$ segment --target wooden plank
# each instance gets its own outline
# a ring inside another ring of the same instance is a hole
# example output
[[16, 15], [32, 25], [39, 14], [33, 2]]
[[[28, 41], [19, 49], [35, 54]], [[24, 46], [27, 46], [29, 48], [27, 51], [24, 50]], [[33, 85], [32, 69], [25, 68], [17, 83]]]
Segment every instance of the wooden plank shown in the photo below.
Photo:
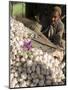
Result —
[[39, 23], [29, 19], [25, 18], [23, 18], [22, 21], [23, 22], [25, 26], [29, 27], [33, 32], [34, 33], [38, 34], [37, 35], [37, 38], [33, 38], [33, 40], [40, 43], [52, 48], [56, 49], [65, 50], [63, 48], [59, 47], [58, 47], [53, 43], [45, 36], [42, 34], [41, 29], [41, 24], [39, 24]]

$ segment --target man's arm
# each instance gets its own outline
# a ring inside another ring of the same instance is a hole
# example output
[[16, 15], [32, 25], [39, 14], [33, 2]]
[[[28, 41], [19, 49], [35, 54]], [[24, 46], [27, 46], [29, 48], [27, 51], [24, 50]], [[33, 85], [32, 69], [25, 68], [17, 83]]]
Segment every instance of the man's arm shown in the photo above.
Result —
[[59, 24], [57, 30], [55, 37], [56, 43], [57, 41], [57, 44], [61, 45], [63, 33], [64, 31], [64, 24], [62, 23], [63, 24]]

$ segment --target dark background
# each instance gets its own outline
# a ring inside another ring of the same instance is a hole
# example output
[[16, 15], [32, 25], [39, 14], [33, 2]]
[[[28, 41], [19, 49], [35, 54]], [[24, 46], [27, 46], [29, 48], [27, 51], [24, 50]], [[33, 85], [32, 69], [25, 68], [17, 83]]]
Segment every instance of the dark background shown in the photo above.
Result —
[[[64, 23], [65, 29], [65, 33], [66, 35], [66, 5], [62, 4], [54, 4], [40, 3], [32, 3], [26, 2], [15, 2], [11, 1], [10, 3], [11, 11], [10, 9], [11, 13], [11, 16], [14, 16], [12, 15], [13, 11], [14, 8], [13, 7], [16, 3], [17, 4], [22, 4], [22, 10], [23, 11], [23, 7], [24, 9], [25, 8], [25, 14], [24, 17], [34, 20], [36, 20], [35, 17], [36, 16], [38, 16], [40, 21], [39, 23], [42, 24], [43, 29], [42, 27], [42, 31], [45, 30], [46, 30], [50, 23], [50, 19], [52, 11], [54, 7], [55, 6], [59, 6], [62, 10], [62, 16], [64, 16], [65, 14], [65, 18], [61, 21]], [[23, 16], [23, 12], [22, 13], [22, 14], [20, 14], [16, 16], [18, 20], [19, 17], [21, 21], [23, 17]], [[24, 7], [23, 4], [24, 3], [25, 5], [25, 7]], [[17, 7], [17, 9], [18, 9], [18, 8]], [[12, 7], [11, 7], [11, 6], [12, 6]]]
[[[36, 3], [26, 3], [26, 17], [31, 18], [29, 19], [34, 19], [35, 14], [36, 15], [39, 15], [40, 23], [44, 26], [42, 27], [47, 28], [48, 24], [49, 26], [51, 14], [54, 6], [58, 6], [61, 7], [62, 11], [62, 16], [66, 15], [66, 5], [50, 4], [42, 4], [38, 3], [40, 4]], [[66, 26], [66, 17], [62, 20], [65, 25]], [[66, 27], [65, 27], [65, 28], [66, 28]]]

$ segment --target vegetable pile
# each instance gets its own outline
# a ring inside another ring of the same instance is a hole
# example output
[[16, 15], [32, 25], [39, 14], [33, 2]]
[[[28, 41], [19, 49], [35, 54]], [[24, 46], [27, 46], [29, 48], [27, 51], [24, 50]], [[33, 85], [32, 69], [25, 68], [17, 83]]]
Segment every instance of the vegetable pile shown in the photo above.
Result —
[[38, 48], [32, 46], [32, 41], [31, 39], [35, 37], [35, 33], [34, 35], [31, 30], [29, 28], [25, 27], [23, 23], [20, 22], [15, 20], [12, 18], [10, 18], [10, 86], [11, 88], [22, 87], [32, 87], [39, 86], [56, 85], [64, 85], [65, 75], [63, 71], [64, 67], [65, 69], [65, 64], [64, 60], [62, 63], [63, 56], [63, 52], [62, 52], [55, 50], [53, 53], [49, 54], [48, 52], [44, 52], [42, 49]]

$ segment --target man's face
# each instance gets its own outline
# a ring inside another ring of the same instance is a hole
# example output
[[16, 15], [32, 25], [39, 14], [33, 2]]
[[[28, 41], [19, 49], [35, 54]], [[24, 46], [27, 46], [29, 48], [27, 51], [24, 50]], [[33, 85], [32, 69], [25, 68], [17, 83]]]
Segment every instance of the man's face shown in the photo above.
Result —
[[56, 12], [53, 12], [52, 17], [51, 21], [52, 19], [52, 24], [56, 24], [60, 17], [58, 11], [54, 11]]

